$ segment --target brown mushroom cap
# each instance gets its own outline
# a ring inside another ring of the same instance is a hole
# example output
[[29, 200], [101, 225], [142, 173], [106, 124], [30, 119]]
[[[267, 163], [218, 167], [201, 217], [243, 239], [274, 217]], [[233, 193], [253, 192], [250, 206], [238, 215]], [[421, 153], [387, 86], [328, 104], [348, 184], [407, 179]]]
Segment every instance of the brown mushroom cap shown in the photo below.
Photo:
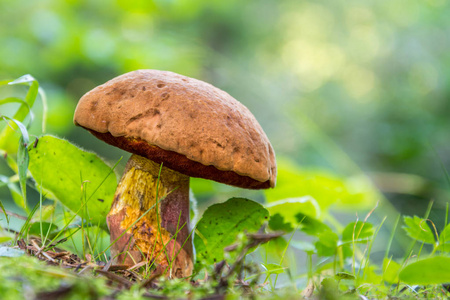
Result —
[[276, 179], [276, 164], [274, 151], [267, 137], [251, 112], [243, 105], [225, 92], [205, 82], [170, 72], [153, 70], [138, 70], [117, 77], [93, 89], [80, 99], [75, 112], [74, 123], [87, 129], [96, 136], [108, 143], [130, 152], [143, 156], [174, 170], [192, 177], [200, 177], [244, 188], [258, 189], [274, 187]]

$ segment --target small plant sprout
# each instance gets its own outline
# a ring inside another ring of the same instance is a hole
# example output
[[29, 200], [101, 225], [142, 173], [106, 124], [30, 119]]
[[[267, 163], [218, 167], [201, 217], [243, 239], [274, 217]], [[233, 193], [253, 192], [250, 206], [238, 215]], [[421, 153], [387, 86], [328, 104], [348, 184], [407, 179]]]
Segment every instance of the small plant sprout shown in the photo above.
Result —
[[112, 242], [111, 254], [119, 263], [134, 264], [147, 260], [167, 269], [167, 277], [185, 277], [192, 275], [193, 263], [193, 253], [189, 220], [189, 177], [200, 177], [243, 188], [254, 189], [263, 189], [275, 186], [276, 174], [275, 154], [269, 140], [250, 111], [227, 93], [207, 83], [170, 72], [151, 70], [139, 70], [119, 76], [85, 94], [79, 102], [75, 112], [74, 123], [88, 130], [96, 137], [112, 145], [133, 153], [117, 188], [107, 220]]

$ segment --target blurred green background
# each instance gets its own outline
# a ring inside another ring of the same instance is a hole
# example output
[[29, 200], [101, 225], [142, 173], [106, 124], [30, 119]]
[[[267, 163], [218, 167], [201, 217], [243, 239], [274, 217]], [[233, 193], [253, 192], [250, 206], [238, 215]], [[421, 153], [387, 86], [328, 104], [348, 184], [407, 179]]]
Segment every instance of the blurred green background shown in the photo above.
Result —
[[[450, 143], [448, 131], [450, 126], [450, 3], [445, 0], [380, 0], [376, 1], [338, 0], [331, 1], [267, 0], [221, 0], [55, 1], [0, 0], [0, 79], [13, 79], [28, 73], [37, 78], [48, 95], [49, 108], [47, 132], [68, 138], [87, 149], [95, 151], [111, 162], [126, 154], [98, 141], [83, 130], [73, 126], [72, 115], [78, 99], [87, 91], [122, 73], [145, 68], [168, 70], [207, 81], [228, 92], [251, 110], [264, 128], [279, 158], [288, 158], [299, 166], [326, 169], [340, 176], [353, 176], [365, 172], [399, 210], [408, 214], [422, 214], [430, 200], [437, 200], [436, 209], [448, 199], [445, 169], [450, 169]], [[244, 191], [201, 181], [194, 183], [199, 197], [206, 203], [226, 199], [229, 194], [249, 195], [258, 198], [260, 193]], [[21, 89], [1, 93], [24, 93]], [[0, 171], [7, 172], [2, 161]], [[36, 115], [39, 123], [39, 103]], [[35, 134], [41, 131], [36, 125]]]

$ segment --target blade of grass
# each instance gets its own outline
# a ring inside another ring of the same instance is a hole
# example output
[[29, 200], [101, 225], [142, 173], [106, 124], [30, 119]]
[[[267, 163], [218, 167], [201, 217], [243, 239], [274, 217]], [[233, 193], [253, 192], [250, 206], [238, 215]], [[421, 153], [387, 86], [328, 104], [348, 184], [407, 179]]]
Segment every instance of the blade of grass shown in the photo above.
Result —
[[387, 246], [384, 257], [384, 259], [387, 259], [388, 257], [391, 246], [394, 239], [396, 229], [397, 229], [401, 216], [399, 213], [398, 215], [395, 222], [393, 227], [392, 228], [391, 233]]
[[[290, 244], [295, 233], [301, 225], [302, 221], [303, 223], [303, 218], [301, 222], [299, 222], [299, 223], [293, 231], [288, 241], [280, 259], [279, 265], [282, 266], [282, 264], [284, 260], [285, 255]], [[273, 286], [273, 288], [276, 288], [277, 281], [278, 279], [278, 275], [280, 274], [276, 274]]]
[[[447, 201], [446, 206], [446, 211], [445, 218], [444, 229], [448, 224], [449, 207], [449, 203]], [[446, 236], [446, 230], [444, 230], [443, 233], [443, 237], [444, 243], [441, 244], [443, 245], [442, 248], [443, 248], [442, 251], [445, 252], [446, 250], [447, 239]], [[441, 243], [440, 239], [439, 242]]]
[[0, 198], [0, 207], [2, 210], [5, 216], [7, 223], [7, 224], [9, 228], [9, 224], [10, 220], [8, 214], [7, 215], [6, 210]]
[[[22, 123], [29, 114], [29, 108], [32, 108], [36, 99], [38, 94], [39, 84], [31, 75], [26, 75], [8, 83], [8, 85], [22, 84], [30, 86], [29, 87], [28, 91], [25, 97], [25, 101], [27, 105], [22, 104], [14, 115], [12, 119], [14, 119]], [[15, 129], [14, 127], [10, 127], [6, 126], [0, 133], [0, 149], [7, 149], [8, 144], [12, 139]]]
[[[24, 199], [24, 209], [28, 212], [30, 212], [26, 204], [26, 187], [27, 173], [29, 162], [29, 156], [27, 148], [29, 141], [29, 137], [28, 132], [25, 126], [19, 121], [15, 119], [4, 116], [1, 117], [6, 121], [7, 120], [11, 121], [16, 124], [19, 129], [20, 129], [21, 135], [19, 142], [19, 146], [17, 156], [18, 169], [19, 181], [21, 187], [22, 195]], [[7, 126], [6, 128], [12, 128]]]
[[[364, 263], [361, 262], [361, 265], [364, 266], [364, 270], [363, 273], [362, 278], [365, 278], [366, 272], [368, 268], [370, 265], [370, 255], [373, 245], [374, 241], [376, 238], [387, 217], [384, 217], [377, 229], [373, 235], [371, 240], [370, 240], [368, 249], [367, 253], [367, 257], [364, 259]], [[359, 270], [358, 273], [358, 277], [360, 273], [360, 271]]]
[[96, 188], [91, 194], [87, 200], [86, 202], [89, 202], [94, 195], [97, 191], [103, 184], [112, 173], [114, 173], [114, 171], [117, 166], [123, 158], [124, 157], [120, 157], [119, 159], [111, 168], [109, 172]]
[[22, 239], [22, 238], [25, 239], [24, 234], [28, 231], [32, 217], [33, 217], [39, 206], [37, 203], [29, 213], [25, 222], [21, 228], [21, 229], [17, 237], [17, 240]]
[[42, 133], [45, 133], [46, 131], [46, 126], [48, 109], [47, 98], [45, 91], [40, 87], [38, 89], [38, 93], [40, 96], [42, 103]]

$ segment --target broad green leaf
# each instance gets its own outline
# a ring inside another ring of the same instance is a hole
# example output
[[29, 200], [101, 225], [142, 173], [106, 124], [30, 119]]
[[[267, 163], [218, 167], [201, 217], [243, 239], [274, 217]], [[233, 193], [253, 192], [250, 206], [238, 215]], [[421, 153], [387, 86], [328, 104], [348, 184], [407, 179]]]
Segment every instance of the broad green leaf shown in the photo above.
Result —
[[383, 262], [383, 280], [391, 284], [397, 284], [399, 280], [398, 275], [400, 271], [401, 267], [401, 265], [391, 259], [385, 258]]
[[335, 274], [334, 278], [337, 280], [354, 280], [355, 278], [355, 276], [349, 273], [345, 272], [339, 272]]
[[338, 296], [340, 294], [339, 285], [337, 281], [333, 278], [332, 277], [328, 277], [322, 280], [318, 295], [318, 299], [330, 299], [335, 300], [339, 299]]
[[437, 284], [450, 283], [450, 257], [442, 256], [435, 256], [429, 258], [423, 259], [412, 263], [406, 266], [400, 271], [399, 275], [399, 279], [404, 282], [408, 284], [417, 284], [422, 285]]
[[116, 176], [109, 166], [104, 163], [96, 154], [84, 151], [67, 141], [56, 137], [46, 135], [42, 137], [36, 142], [29, 146], [30, 163], [29, 169], [39, 189], [43, 191], [45, 197], [56, 199], [72, 211], [76, 213], [86, 220], [96, 225], [99, 224], [106, 229], [105, 219], [111, 205], [117, 184]]
[[[283, 254], [289, 245], [288, 244], [284, 237], [280, 237], [273, 239], [263, 245], [265, 252], [269, 258], [272, 258], [277, 261], [283, 256]], [[289, 257], [285, 255], [285, 259], [284, 262], [288, 261]]]
[[8, 236], [4, 236], [0, 235], [0, 244], [7, 242], [12, 240], [12, 237]]
[[426, 220], [420, 218], [416, 216], [412, 217], [404, 216], [404, 220], [405, 226], [402, 227], [410, 237], [421, 242], [432, 244], [436, 243], [435, 242], [435, 238], [433, 233]]
[[301, 168], [291, 161], [282, 158], [277, 160], [277, 185], [276, 189], [265, 190], [265, 193], [268, 203], [283, 199], [309, 196], [316, 200], [322, 210], [324, 211], [334, 204], [338, 209], [350, 209], [373, 208], [378, 198], [378, 195], [375, 189], [363, 178], [357, 177], [347, 178], [341, 177], [327, 170], [309, 169], [305, 169]]
[[332, 256], [336, 253], [336, 249], [338, 245], [338, 235], [331, 231], [326, 231], [324, 232], [319, 234], [318, 237], [318, 241], [316, 241], [315, 245], [317, 252], [318, 256]]
[[306, 215], [299, 213], [296, 216], [298, 223], [300, 223], [300, 230], [306, 233], [307, 234], [317, 236], [322, 233], [328, 231], [332, 231], [330, 227], [324, 223], [316, 219]]
[[35, 214], [31, 220], [31, 222], [36, 222], [45, 221], [49, 222], [54, 216], [55, 215], [55, 211], [56, 205], [54, 204], [50, 204], [52, 205], [43, 205], [37, 209], [36, 213]]
[[223, 249], [231, 244], [235, 241], [238, 234], [242, 232], [256, 232], [269, 217], [269, 212], [260, 204], [248, 199], [242, 198], [232, 198], [223, 203], [215, 204], [207, 208], [195, 229], [196, 235], [194, 241], [198, 261], [204, 260], [206, 262], [211, 264], [223, 260]]
[[275, 214], [270, 216], [269, 223], [269, 228], [275, 231], [283, 231], [287, 233], [295, 229], [291, 226], [291, 223], [285, 221], [284, 217], [281, 214], [277, 213]]
[[439, 237], [439, 242], [442, 244], [449, 243], [450, 241], [450, 224], [447, 224], [440, 234]]
[[276, 225], [280, 227], [285, 227], [287, 230], [289, 227], [294, 228], [298, 225], [298, 221], [296, 215], [301, 214], [316, 218], [320, 215], [320, 208], [316, 201], [312, 198], [308, 196], [304, 196], [306, 197], [287, 199], [281, 200], [269, 203], [266, 206], [267, 210], [269, 211], [271, 216], [278, 215], [282, 217], [283, 221], [279, 220], [272, 220], [272, 224], [277, 221]]
[[347, 225], [344, 229], [342, 235], [342, 240], [345, 241], [360, 241], [369, 238], [373, 235], [374, 232], [373, 225], [370, 223], [359, 221], [355, 222], [352, 222]]
[[366, 283], [370, 283], [370, 288], [372, 288], [372, 285], [380, 285], [382, 282], [382, 276], [378, 274], [380, 273], [376, 265], [372, 264], [369, 265], [364, 267], [364, 277], [362, 276], [358, 276], [356, 280], [356, 284], [355, 285], [360, 287]]
[[439, 245], [437, 249], [438, 251], [449, 252], [450, 252], [450, 224], [447, 224], [440, 234], [439, 237]]
[[56, 230], [57, 232], [58, 228], [59, 227], [54, 224], [47, 222], [35, 222], [30, 225], [30, 226], [28, 230], [28, 234], [38, 236], [46, 236], [48, 232], [49, 233], [49, 237], [53, 237]]

